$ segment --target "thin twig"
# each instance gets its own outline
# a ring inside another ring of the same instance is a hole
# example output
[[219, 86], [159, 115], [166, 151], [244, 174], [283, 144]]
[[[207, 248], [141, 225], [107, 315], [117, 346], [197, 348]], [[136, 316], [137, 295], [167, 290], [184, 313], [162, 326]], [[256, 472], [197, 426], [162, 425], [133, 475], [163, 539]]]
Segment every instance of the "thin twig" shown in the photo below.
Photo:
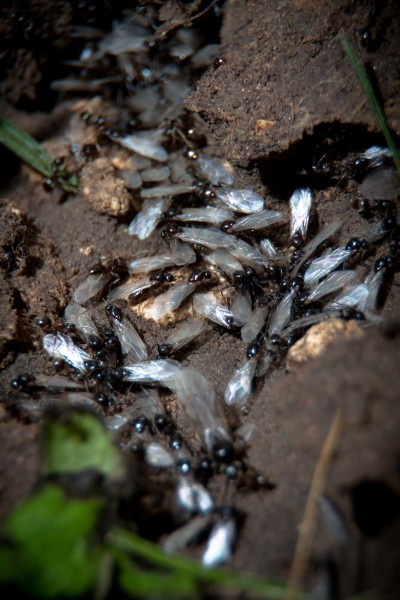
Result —
[[191, 17], [179, 20], [171, 24], [171, 26], [160, 33], [148, 39], [147, 41], [157, 41], [161, 39], [165, 39], [166, 36], [177, 28], [182, 26], [186, 26], [192, 22], [202, 17], [216, 4], [218, 0], [212, 0], [210, 4], [206, 6], [203, 10], [196, 14]]
[[285, 596], [285, 600], [294, 600], [298, 595], [298, 591], [305, 571], [316, 526], [317, 506], [318, 497], [322, 494], [325, 486], [328, 471], [338, 440], [342, 424], [343, 409], [340, 405], [336, 413], [315, 468], [306, 504], [302, 521], [299, 528], [299, 536], [290, 572]]

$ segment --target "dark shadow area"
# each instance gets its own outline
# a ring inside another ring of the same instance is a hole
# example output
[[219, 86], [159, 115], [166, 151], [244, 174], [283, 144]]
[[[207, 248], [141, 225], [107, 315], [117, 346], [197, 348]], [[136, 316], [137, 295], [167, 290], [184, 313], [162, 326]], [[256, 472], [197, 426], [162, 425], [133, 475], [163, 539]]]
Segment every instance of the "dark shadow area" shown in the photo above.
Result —
[[364, 125], [343, 124], [336, 122], [332, 124], [324, 124], [315, 128], [312, 134], [304, 136], [302, 140], [292, 145], [288, 151], [278, 154], [272, 154], [264, 160], [251, 162], [248, 169], [258, 169], [262, 181], [268, 188], [271, 194], [283, 200], [287, 199], [297, 187], [311, 187], [315, 189], [323, 189], [329, 186], [339, 184], [343, 176], [343, 165], [336, 164], [352, 153], [360, 154], [373, 145], [387, 146], [382, 134], [370, 133]]

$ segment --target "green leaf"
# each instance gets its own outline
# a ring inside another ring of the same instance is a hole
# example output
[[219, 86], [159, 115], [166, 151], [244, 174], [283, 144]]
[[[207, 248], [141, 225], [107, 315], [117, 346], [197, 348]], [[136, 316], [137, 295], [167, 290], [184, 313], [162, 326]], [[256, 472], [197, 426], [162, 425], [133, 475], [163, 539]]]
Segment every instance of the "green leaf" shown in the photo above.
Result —
[[51, 417], [45, 422], [43, 431], [44, 451], [43, 470], [45, 475], [75, 474], [85, 470], [94, 469], [112, 481], [120, 481], [126, 476], [126, 463], [122, 454], [112, 441], [106, 428], [96, 415], [89, 413], [68, 411], [57, 419]]
[[102, 509], [102, 503], [97, 500], [66, 500], [61, 489], [55, 486], [48, 486], [39, 493], [18, 507], [7, 521], [3, 532], [10, 542], [0, 548], [0, 583], [7, 583], [16, 585], [29, 595], [41, 598], [70, 597], [81, 595], [94, 588], [102, 552], [99, 547], [91, 547], [90, 540], [98, 524]]

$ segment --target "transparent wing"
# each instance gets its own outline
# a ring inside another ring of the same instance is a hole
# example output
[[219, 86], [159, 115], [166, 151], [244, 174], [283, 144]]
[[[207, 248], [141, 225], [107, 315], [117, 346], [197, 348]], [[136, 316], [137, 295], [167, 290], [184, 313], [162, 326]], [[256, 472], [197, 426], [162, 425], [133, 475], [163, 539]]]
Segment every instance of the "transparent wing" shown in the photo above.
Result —
[[83, 307], [77, 304], [70, 304], [65, 307], [64, 316], [66, 323], [74, 325], [79, 332], [86, 338], [93, 336], [99, 337], [98, 331], [88, 311]]
[[167, 338], [165, 342], [171, 346], [173, 351], [177, 351], [178, 350], [199, 336], [205, 329], [205, 325], [204, 321], [197, 319], [192, 319], [185, 322], [175, 329], [172, 332]]
[[193, 307], [196, 312], [210, 320], [218, 324], [228, 328], [234, 324], [234, 318], [232, 312], [218, 303], [213, 294], [209, 292], [210, 293], [196, 294], [193, 298]]
[[89, 275], [76, 289], [73, 294], [73, 301], [78, 304], [83, 304], [92, 298], [98, 295], [103, 289], [111, 277], [109, 274], [98, 274], [94, 275]]
[[338, 291], [338, 290], [347, 285], [356, 277], [356, 270], [348, 270], [347, 271], [335, 272], [329, 275], [311, 291], [307, 298], [306, 303], [318, 300], [319, 299]]
[[304, 277], [304, 282], [306, 287], [310, 287], [320, 279], [326, 276], [348, 258], [351, 254], [351, 250], [342, 247], [334, 250], [328, 254], [314, 260], [306, 271]]
[[175, 236], [182, 241], [194, 244], [198, 244], [214, 250], [218, 248], [230, 248], [232, 245], [232, 237], [216, 228], [205, 228], [183, 227]]
[[295, 292], [293, 291], [287, 294], [286, 294], [277, 307], [271, 318], [269, 327], [268, 332], [270, 336], [274, 334], [281, 334], [282, 330], [286, 327], [291, 317], [291, 311]]
[[107, 300], [111, 302], [115, 300], [124, 298], [132, 294], [138, 293], [143, 291], [154, 286], [155, 282], [151, 281], [147, 278], [145, 279], [137, 280], [133, 282], [129, 282], [119, 286], [113, 289], [110, 293]]
[[236, 212], [251, 213], [262, 211], [264, 207], [264, 199], [259, 195], [251, 190], [243, 189], [218, 189], [214, 190], [216, 195], [217, 199], [225, 204], [230, 208]]
[[263, 229], [271, 225], [283, 220], [283, 214], [279, 211], [263, 210], [253, 214], [248, 215], [237, 220], [235, 224], [232, 227], [232, 231], [258, 230]]
[[239, 406], [244, 406], [251, 395], [252, 383], [257, 363], [257, 358], [252, 358], [246, 361], [242, 366], [236, 369], [228, 383], [225, 392], [225, 403], [230, 406], [236, 405]]
[[112, 324], [115, 331], [120, 342], [122, 353], [129, 356], [133, 360], [139, 362], [145, 360], [148, 356], [148, 352], [144, 342], [130, 321], [125, 317], [120, 321], [115, 318], [111, 319]]
[[176, 183], [177, 184], [155, 186], [148, 188], [142, 189], [140, 193], [142, 198], [164, 198], [167, 196], [176, 196], [184, 194], [187, 194], [196, 190], [195, 186], [186, 184]]
[[164, 212], [169, 205], [170, 201], [166, 199], [161, 199], [159, 200], [145, 200], [141, 209], [130, 224], [128, 230], [129, 234], [136, 237], [141, 240], [148, 238], [155, 229], [160, 221]]
[[161, 144], [163, 136], [162, 130], [147, 130], [149, 131], [137, 133], [113, 139], [118, 143], [124, 147], [135, 152], [140, 155], [161, 162], [166, 162], [170, 156]]
[[217, 267], [226, 273], [231, 275], [235, 272], [243, 270], [242, 264], [231, 254], [227, 251], [223, 249], [218, 249], [210, 254], [204, 257], [207, 262]]
[[292, 238], [298, 231], [305, 239], [309, 222], [312, 200], [311, 190], [307, 188], [295, 190], [290, 199], [291, 219], [291, 234]]
[[174, 379], [180, 368], [180, 363], [177, 361], [169, 359], [164, 359], [137, 363], [133, 365], [124, 365], [123, 369], [125, 370], [124, 380], [139, 383], [165, 383], [169, 387], [167, 383]]
[[257, 306], [251, 313], [241, 330], [241, 336], [244, 342], [249, 343], [253, 341], [262, 330], [265, 324], [269, 310], [269, 307], [265, 306]]
[[197, 287], [196, 283], [181, 282], [174, 285], [165, 292], [156, 297], [149, 309], [146, 310], [146, 314], [151, 318], [157, 321], [161, 319], [171, 312], [177, 309], [182, 303]]
[[202, 557], [202, 564], [207, 567], [213, 568], [227, 562], [232, 558], [233, 548], [237, 534], [236, 523], [232, 518], [227, 521], [222, 521], [213, 527], [208, 540], [206, 549]]
[[62, 359], [76, 369], [80, 371], [86, 371], [85, 362], [91, 360], [91, 356], [74, 344], [72, 340], [69, 336], [58, 333], [56, 335], [48, 334], [44, 336], [42, 342], [44, 350], [51, 356], [54, 358]]
[[175, 218], [178, 220], [188, 222], [202, 222], [219, 224], [225, 221], [230, 221], [233, 217], [233, 212], [223, 208], [208, 207], [204, 208], [183, 208]]
[[228, 186], [233, 184], [234, 180], [234, 170], [232, 165], [226, 160], [219, 158], [213, 158], [200, 155], [195, 163], [195, 167], [199, 174], [207, 179], [210, 184], [217, 185]]

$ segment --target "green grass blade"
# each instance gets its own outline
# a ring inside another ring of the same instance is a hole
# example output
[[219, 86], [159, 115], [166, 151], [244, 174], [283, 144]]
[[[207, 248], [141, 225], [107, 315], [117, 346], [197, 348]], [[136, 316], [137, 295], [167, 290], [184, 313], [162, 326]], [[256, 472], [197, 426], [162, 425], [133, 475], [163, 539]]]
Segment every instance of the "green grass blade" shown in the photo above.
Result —
[[384, 136], [387, 144], [392, 154], [397, 171], [400, 172], [400, 154], [388, 126], [384, 113], [367, 72], [358, 59], [346, 36], [342, 34], [340, 37], [343, 48], [356, 74], [373, 111], [378, 125]]
[[[20, 159], [46, 178], [51, 178], [53, 174], [53, 159], [38, 142], [25, 132], [21, 130], [8, 120], [0, 116], [0, 142], [7, 148], [19, 157]], [[57, 170], [56, 179], [58, 184], [67, 192], [76, 192], [78, 188], [78, 180], [76, 176], [69, 173], [62, 167]]]
[[[286, 593], [286, 586], [282, 584], [254, 575], [217, 568], [213, 569], [205, 568], [195, 561], [181, 556], [167, 554], [161, 547], [130, 532], [115, 527], [107, 538], [111, 547], [119, 551], [127, 552], [157, 567], [173, 572], [180, 576], [185, 576], [199, 583], [226, 586], [241, 592], [254, 594], [255, 597], [272, 600], [283, 600]], [[298, 593], [298, 600], [308, 600], [309, 595]]]

